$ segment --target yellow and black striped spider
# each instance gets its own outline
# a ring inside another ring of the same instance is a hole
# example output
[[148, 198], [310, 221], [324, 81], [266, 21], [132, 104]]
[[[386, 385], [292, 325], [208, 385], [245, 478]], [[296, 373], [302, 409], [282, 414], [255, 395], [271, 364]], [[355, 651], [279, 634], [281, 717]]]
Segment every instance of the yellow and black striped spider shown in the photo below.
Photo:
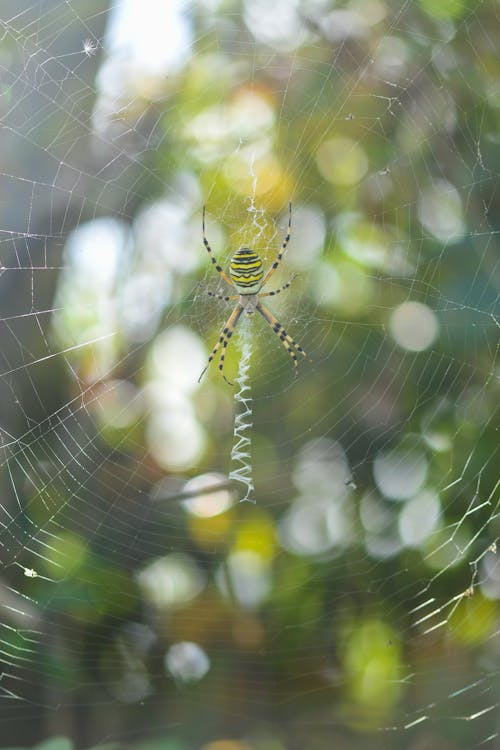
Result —
[[261, 291], [280, 264], [291, 235], [291, 202], [289, 208], [289, 217], [287, 233], [275, 261], [264, 276], [262, 261], [257, 253], [246, 247], [242, 247], [235, 252], [230, 261], [229, 277], [224, 271], [215, 258], [207, 239], [205, 229], [205, 206], [203, 210], [203, 241], [216, 270], [229, 285], [235, 288], [238, 294], [227, 296], [208, 292], [209, 296], [226, 301], [239, 300], [224, 326], [217, 342], [211, 352], [206, 366], [200, 376], [199, 382], [219, 349], [223, 345], [219, 363], [219, 371], [226, 382], [232, 386], [223, 373], [225, 354], [227, 347], [242, 313], [251, 316], [257, 310], [279, 338], [293, 361], [296, 375], [298, 366], [297, 359], [297, 353], [307, 357], [303, 348], [289, 336], [281, 324], [267, 308], [260, 301], [262, 297], [273, 296], [289, 288], [296, 275], [292, 276], [288, 282], [278, 289], [262, 293]]

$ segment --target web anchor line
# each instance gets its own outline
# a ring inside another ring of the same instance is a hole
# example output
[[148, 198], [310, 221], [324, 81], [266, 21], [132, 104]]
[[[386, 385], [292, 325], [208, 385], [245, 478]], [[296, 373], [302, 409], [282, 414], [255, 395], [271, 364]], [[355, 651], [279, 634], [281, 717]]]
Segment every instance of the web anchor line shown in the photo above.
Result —
[[240, 386], [235, 395], [236, 408], [233, 438], [233, 447], [231, 451], [231, 460], [234, 468], [229, 472], [229, 479], [244, 484], [247, 491], [240, 501], [246, 501], [255, 502], [253, 495], [254, 488], [252, 476], [251, 451], [251, 432], [253, 425], [252, 418], [253, 414], [252, 407], [251, 388], [248, 382], [248, 377], [252, 348], [249, 339], [245, 336], [241, 344], [241, 355], [236, 383]]

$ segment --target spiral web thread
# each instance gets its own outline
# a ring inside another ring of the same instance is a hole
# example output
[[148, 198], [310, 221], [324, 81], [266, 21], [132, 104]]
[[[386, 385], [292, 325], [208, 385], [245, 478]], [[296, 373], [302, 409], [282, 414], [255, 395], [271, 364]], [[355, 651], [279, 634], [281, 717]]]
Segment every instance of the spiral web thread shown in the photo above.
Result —
[[234, 481], [242, 483], [246, 488], [246, 492], [241, 501], [255, 502], [253, 495], [254, 488], [252, 476], [251, 453], [251, 430], [253, 426], [252, 417], [252, 407], [251, 388], [249, 384], [249, 371], [252, 349], [250, 335], [244, 320], [240, 334], [240, 344], [241, 356], [239, 364], [238, 375], [236, 379], [239, 389], [235, 394], [235, 417], [233, 439], [233, 447], [231, 451], [231, 461], [234, 468], [229, 472], [229, 478]]

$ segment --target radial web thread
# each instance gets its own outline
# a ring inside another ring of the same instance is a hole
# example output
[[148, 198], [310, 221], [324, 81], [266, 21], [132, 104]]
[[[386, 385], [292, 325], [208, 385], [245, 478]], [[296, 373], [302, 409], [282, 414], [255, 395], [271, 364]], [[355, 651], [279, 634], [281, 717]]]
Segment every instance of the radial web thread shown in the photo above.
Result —
[[246, 491], [241, 501], [255, 502], [253, 495], [254, 486], [252, 476], [251, 451], [251, 432], [253, 425], [252, 418], [253, 414], [252, 407], [251, 388], [249, 384], [249, 370], [252, 351], [250, 333], [246, 324], [247, 321], [242, 321], [240, 332], [240, 347], [241, 355], [236, 382], [239, 388], [235, 395], [235, 417], [233, 439], [233, 446], [231, 454], [232, 469], [228, 475], [231, 480], [241, 483], [246, 487]]

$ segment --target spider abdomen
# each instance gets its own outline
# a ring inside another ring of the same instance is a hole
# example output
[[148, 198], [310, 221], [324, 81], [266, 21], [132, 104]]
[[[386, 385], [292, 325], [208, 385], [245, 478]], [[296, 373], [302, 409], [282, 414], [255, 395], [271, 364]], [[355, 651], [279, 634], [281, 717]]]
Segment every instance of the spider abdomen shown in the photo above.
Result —
[[230, 263], [229, 274], [237, 290], [243, 295], [258, 293], [262, 285], [263, 273], [263, 265], [259, 255], [255, 252], [246, 247], [242, 247], [234, 253]]

